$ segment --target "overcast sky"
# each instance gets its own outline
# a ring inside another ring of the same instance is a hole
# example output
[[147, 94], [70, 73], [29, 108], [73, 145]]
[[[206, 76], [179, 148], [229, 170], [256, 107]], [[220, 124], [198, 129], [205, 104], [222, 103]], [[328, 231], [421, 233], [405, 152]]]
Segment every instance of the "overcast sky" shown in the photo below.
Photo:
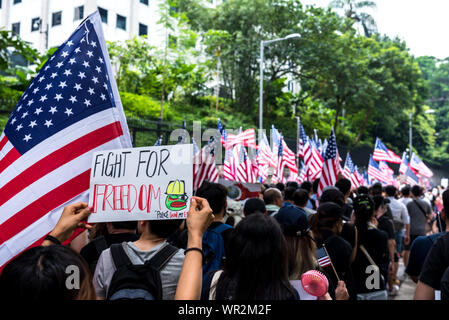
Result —
[[[449, 31], [449, 0], [375, 0], [377, 6], [377, 10], [366, 10], [367, 13], [371, 13], [375, 19], [380, 33], [393, 37], [397, 36], [406, 41], [408, 48], [410, 48], [410, 53], [416, 56], [431, 55], [441, 59], [449, 57], [449, 36], [447, 35]], [[330, 0], [303, 0], [303, 4], [313, 4], [319, 6], [327, 7]]]

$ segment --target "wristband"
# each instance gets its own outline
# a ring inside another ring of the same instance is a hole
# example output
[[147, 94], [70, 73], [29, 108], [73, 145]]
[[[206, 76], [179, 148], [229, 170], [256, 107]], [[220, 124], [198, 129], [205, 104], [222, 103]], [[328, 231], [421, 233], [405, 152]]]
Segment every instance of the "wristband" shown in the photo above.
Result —
[[50, 235], [47, 235], [44, 239], [44, 241], [47, 240], [53, 243], [58, 245], [62, 245], [61, 241], [60, 241], [56, 238]]
[[187, 252], [192, 251], [196, 251], [200, 252], [204, 259], [204, 254], [202, 249], [201, 248], [191, 247], [193, 248], [189, 248], [184, 251], [185, 256]]

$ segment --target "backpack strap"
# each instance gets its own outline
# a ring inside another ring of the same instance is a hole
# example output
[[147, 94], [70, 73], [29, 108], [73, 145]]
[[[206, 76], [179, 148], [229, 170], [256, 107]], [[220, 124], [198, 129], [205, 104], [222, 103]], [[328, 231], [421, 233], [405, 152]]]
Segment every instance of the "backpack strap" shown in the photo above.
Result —
[[233, 227], [227, 224], [223, 223], [220, 224], [216, 227], [213, 229], [211, 230], [213, 231], [219, 234], [220, 234], [225, 231], [229, 229], [232, 229]]
[[104, 236], [99, 236], [93, 240], [93, 244], [96, 250], [98, 255], [99, 255], [105, 250], [108, 248], [108, 244]]
[[414, 199], [413, 201], [423, 214], [427, 220], [427, 214], [423, 208], [422, 207], [417, 200]]
[[110, 246], [111, 253], [116, 269], [118, 269], [123, 266], [130, 264], [131, 262], [123, 247], [123, 246], [122, 242], [118, 244], [114, 244]]
[[156, 253], [147, 263], [151, 264], [153, 267], [159, 271], [165, 266], [178, 251], [179, 249], [169, 244], [165, 246]]

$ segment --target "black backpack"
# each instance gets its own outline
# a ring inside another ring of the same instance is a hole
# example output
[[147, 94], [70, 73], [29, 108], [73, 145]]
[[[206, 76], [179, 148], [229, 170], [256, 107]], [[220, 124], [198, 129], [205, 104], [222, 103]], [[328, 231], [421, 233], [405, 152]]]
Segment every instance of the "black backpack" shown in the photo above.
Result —
[[113, 276], [108, 290], [107, 299], [110, 300], [162, 300], [162, 286], [160, 274], [161, 269], [165, 266], [178, 251], [178, 248], [168, 244], [161, 249], [149, 260], [142, 265], [133, 265], [124, 249], [122, 244], [113, 244], [111, 247], [111, 252], [114, 263], [117, 269]]

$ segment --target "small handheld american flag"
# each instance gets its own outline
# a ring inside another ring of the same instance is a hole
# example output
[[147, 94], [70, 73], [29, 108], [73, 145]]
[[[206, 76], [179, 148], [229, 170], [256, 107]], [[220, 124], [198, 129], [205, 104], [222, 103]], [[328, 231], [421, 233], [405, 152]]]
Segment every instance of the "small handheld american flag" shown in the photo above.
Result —
[[323, 268], [327, 267], [331, 265], [331, 261], [329, 257], [323, 247], [317, 249], [317, 260], [320, 267]]

